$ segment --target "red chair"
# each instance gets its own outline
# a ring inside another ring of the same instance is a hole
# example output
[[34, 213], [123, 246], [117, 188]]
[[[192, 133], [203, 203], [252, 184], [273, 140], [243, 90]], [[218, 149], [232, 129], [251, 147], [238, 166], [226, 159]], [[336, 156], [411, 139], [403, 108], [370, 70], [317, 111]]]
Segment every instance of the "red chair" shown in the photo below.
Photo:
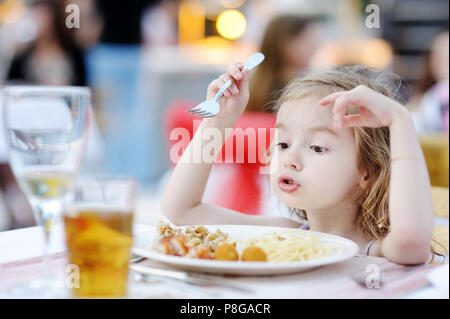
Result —
[[[227, 175], [220, 185], [216, 185], [216, 190], [211, 203], [247, 214], [262, 214], [265, 200], [260, 184], [261, 177], [260, 170], [264, 165], [261, 154], [265, 153], [270, 143], [271, 131], [275, 124], [275, 114], [252, 112], [245, 112], [236, 124], [234, 132], [226, 142], [216, 160], [215, 166], [224, 166], [228, 168]], [[164, 122], [169, 149], [169, 152], [177, 143], [178, 155], [181, 156], [181, 149], [185, 148], [198, 127], [201, 119], [187, 112], [188, 109], [196, 105], [196, 103], [178, 100], [172, 103], [165, 112]], [[170, 134], [176, 128], [180, 128], [189, 133], [189, 140], [180, 146], [181, 137], [177, 140], [169, 140]], [[238, 141], [244, 141], [238, 149]], [[176, 162], [171, 160], [171, 164], [175, 166]]]

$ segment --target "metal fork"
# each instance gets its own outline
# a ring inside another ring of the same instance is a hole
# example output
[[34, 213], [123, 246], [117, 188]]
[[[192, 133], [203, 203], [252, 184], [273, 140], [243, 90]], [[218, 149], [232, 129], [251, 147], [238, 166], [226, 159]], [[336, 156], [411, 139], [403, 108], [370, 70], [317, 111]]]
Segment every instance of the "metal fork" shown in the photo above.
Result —
[[[219, 113], [220, 109], [219, 101], [224, 92], [233, 84], [233, 80], [231, 79], [225, 83], [217, 93], [214, 98], [205, 101], [193, 108], [186, 111], [203, 118], [214, 117]], [[244, 65], [245, 69], [252, 70], [264, 60], [264, 54], [257, 52], [250, 57]]]

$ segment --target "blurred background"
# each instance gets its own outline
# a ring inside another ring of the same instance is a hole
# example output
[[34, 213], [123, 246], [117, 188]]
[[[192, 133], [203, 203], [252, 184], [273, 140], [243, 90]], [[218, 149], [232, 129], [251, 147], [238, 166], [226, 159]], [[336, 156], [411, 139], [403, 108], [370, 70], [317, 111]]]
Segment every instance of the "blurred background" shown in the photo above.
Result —
[[[449, 2], [445, 0], [390, 0], [378, 1], [356, 0], [191, 0], [0, 0], [0, 86], [20, 84], [89, 86], [92, 90], [94, 119], [82, 174], [96, 173], [130, 175], [139, 179], [141, 187], [140, 204], [143, 220], [151, 219], [151, 211], [159, 211], [159, 199], [174, 163], [169, 160], [170, 149], [178, 140], [169, 138], [173, 128], [186, 128], [192, 136], [194, 118], [186, 110], [204, 100], [208, 83], [225, 70], [227, 65], [246, 60], [254, 51], [263, 51], [267, 60], [252, 73], [250, 103], [238, 127], [273, 127], [275, 116], [267, 110], [279, 90], [299, 72], [337, 65], [364, 64], [396, 73], [403, 79], [399, 88], [402, 100], [413, 116], [426, 157], [434, 192], [437, 215], [448, 216], [448, 126]], [[208, 185], [205, 200], [249, 214], [278, 214], [279, 203], [269, 200], [272, 196], [266, 176], [258, 173], [258, 165], [248, 163], [215, 165]], [[31, 211], [9, 168], [3, 130], [0, 130], [0, 231], [34, 225]]]

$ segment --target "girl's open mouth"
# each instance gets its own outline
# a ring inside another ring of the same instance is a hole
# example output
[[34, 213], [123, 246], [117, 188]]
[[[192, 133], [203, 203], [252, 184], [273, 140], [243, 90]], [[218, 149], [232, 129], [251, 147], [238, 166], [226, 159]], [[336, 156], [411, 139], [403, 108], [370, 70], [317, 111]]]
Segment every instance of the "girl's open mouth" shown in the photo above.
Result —
[[291, 177], [286, 175], [283, 175], [279, 177], [278, 180], [279, 187], [282, 191], [290, 193], [293, 192], [298, 189], [301, 185], [297, 182]]

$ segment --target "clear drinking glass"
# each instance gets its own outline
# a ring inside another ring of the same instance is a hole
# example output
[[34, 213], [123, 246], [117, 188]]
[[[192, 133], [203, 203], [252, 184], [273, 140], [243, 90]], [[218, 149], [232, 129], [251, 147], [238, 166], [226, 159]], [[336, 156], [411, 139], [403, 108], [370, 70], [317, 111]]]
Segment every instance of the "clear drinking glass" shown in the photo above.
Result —
[[69, 254], [69, 267], [75, 270], [71, 283], [73, 296], [84, 298], [114, 298], [125, 297], [127, 293], [128, 273], [128, 267], [132, 242], [132, 230], [133, 216], [135, 207], [137, 183], [134, 179], [125, 177], [105, 176], [101, 177], [87, 177], [81, 178], [76, 182], [74, 199], [65, 205], [64, 216], [66, 236], [66, 242]]
[[16, 178], [31, 204], [36, 222], [43, 230], [45, 239], [43, 256], [44, 260], [43, 273], [40, 278], [23, 287], [18, 287], [14, 290], [14, 294], [25, 294], [41, 298], [49, 296], [56, 292], [57, 284], [52, 276], [48, 262], [48, 248], [51, 226], [62, 218], [61, 214], [64, 201], [69, 200], [73, 194], [74, 181], [80, 168], [86, 147], [91, 103], [91, 94], [89, 88], [81, 87], [21, 86], [10, 86], [3, 89], [5, 135], [9, 149], [9, 162]]

